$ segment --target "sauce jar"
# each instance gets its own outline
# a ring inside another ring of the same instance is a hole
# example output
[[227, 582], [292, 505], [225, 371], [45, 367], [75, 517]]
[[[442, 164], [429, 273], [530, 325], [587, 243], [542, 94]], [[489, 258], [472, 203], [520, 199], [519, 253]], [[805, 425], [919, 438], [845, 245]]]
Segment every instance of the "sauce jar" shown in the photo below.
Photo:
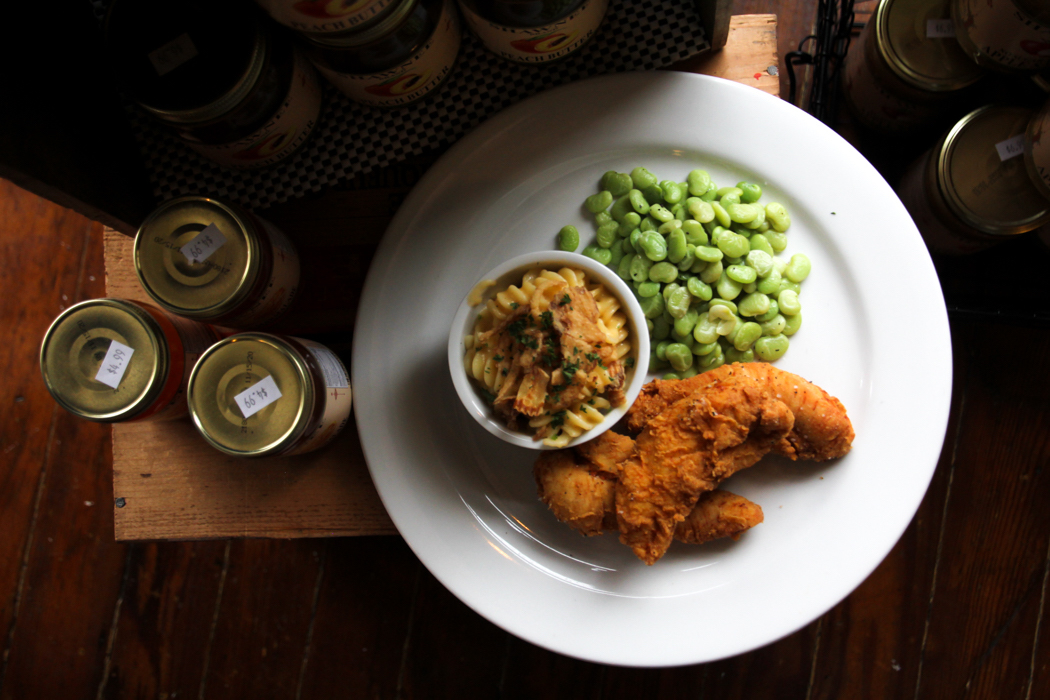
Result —
[[300, 454], [317, 449], [331, 441], [348, 423], [351, 406], [351, 393], [347, 370], [337, 356], [325, 346], [303, 339], [258, 333], [245, 333], [228, 337], [207, 350], [193, 369], [187, 393], [191, 416], [199, 432], [211, 445], [227, 454], [244, 457]]
[[105, 39], [110, 61], [123, 89], [145, 111], [169, 127], [193, 150], [221, 166], [245, 170], [267, 167], [285, 159], [302, 147], [316, 126], [321, 109], [322, 93], [318, 77], [308, 61], [295, 49], [287, 36], [270, 30], [255, 5], [237, 2], [207, 3], [201, 0], [172, 3], [113, 1], [105, 19]]
[[1039, 193], [1029, 177], [1022, 158], [1026, 130], [1033, 113], [1030, 108], [989, 105], [974, 111], [962, 118], [928, 151], [911, 166], [898, 187], [898, 195], [913, 218], [929, 249], [934, 252], [946, 254], [965, 254], [983, 250], [1014, 235], [1037, 229], [1050, 221], [1050, 202]]
[[904, 132], [934, 123], [945, 111], [951, 98], [978, 80], [985, 73], [958, 46], [949, 13], [949, 0], [882, 0], [856, 41], [851, 44], [843, 68], [843, 94], [855, 118], [867, 127], [883, 132]]
[[321, 36], [306, 37], [308, 54], [320, 72], [340, 91], [355, 102], [376, 107], [398, 107], [414, 102], [432, 93], [443, 84], [454, 66], [461, 44], [461, 25], [451, 0], [399, 0], [389, 13], [369, 28]]
[[142, 287], [159, 306], [173, 314], [237, 329], [255, 329], [276, 323], [288, 310], [301, 282], [299, 259], [294, 247], [281, 231], [261, 218], [231, 203], [199, 196], [188, 196], [166, 201], [149, 215], [138, 230], [134, 243], [134, 267]]
[[960, 45], [977, 63], [995, 71], [1010, 73], [1036, 73], [1050, 66], [1050, 5], [1044, 0], [952, 0], [952, 15], [956, 25], [960, 30], [957, 37]]
[[580, 49], [597, 31], [608, 9], [608, 0], [571, 0], [555, 3], [544, 0], [459, 0], [460, 8], [468, 25], [489, 51], [506, 60], [523, 63], [542, 63], [562, 58]]
[[40, 350], [40, 366], [46, 386], [60, 406], [79, 417], [98, 422], [120, 422], [138, 420], [166, 420], [187, 415], [186, 387], [191, 370], [198, 357], [221, 337], [218, 331], [206, 325], [169, 315], [149, 305], [129, 300], [104, 298], [81, 302], [70, 307], [56, 318], [46, 333]]
[[1026, 130], [1024, 149], [1025, 164], [1030, 177], [1036, 188], [1045, 198], [1050, 199], [1050, 100], [1048, 100], [1041, 109], [1033, 116]]
[[255, 0], [276, 21], [303, 34], [327, 34], [353, 30], [362, 30], [381, 19], [387, 11], [397, 4], [397, 0]]

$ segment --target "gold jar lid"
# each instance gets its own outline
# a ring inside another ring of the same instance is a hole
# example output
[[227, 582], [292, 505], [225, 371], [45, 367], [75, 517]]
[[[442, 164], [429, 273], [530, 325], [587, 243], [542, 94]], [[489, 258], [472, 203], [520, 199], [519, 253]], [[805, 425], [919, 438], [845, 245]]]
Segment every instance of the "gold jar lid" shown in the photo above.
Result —
[[312, 375], [302, 356], [286, 341], [276, 336], [259, 333], [243, 333], [226, 338], [207, 350], [194, 367], [189, 380], [187, 398], [192, 418], [202, 436], [217, 449], [234, 456], [258, 456], [279, 454], [292, 447], [308, 428], [315, 398]]
[[[1042, 197], [1030, 179], [1021, 153], [1023, 149], [1022, 139], [1034, 110], [1021, 107], [988, 105], [966, 115], [945, 135], [936, 150], [936, 178], [939, 189], [953, 213], [966, 224], [983, 233], [994, 235], [1012, 235], [1032, 230], [1050, 221], [1050, 201]], [[1005, 159], [1000, 150], [1010, 151]]]
[[[170, 364], [169, 350], [160, 326], [144, 309], [132, 303], [117, 299], [95, 299], [79, 303], [66, 310], [52, 323], [43, 340], [40, 353], [41, 371], [48, 390], [61, 406], [75, 415], [98, 422], [116, 422], [133, 418], [151, 406], [163, 389]], [[130, 348], [130, 353], [120, 347]]]
[[961, 89], [975, 83], [986, 72], [961, 49], [953, 35], [940, 30], [941, 22], [950, 23], [950, 0], [880, 0], [872, 20], [875, 24], [878, 45], [892, 71], [907, 83], [919, 89], [934, 92], [947, 92]]
[[260, 273], [261, 260], [260, 243], [253, 224], [240, 209], [211, 198], [187, 196], [165, 202], [152, 212], [138, 230], [134, 244], [134, 262], [136, 273], [143, 288], [158, 305], [175, 314], [199, 320], [215, 320], [232, 311], [248, 297]]

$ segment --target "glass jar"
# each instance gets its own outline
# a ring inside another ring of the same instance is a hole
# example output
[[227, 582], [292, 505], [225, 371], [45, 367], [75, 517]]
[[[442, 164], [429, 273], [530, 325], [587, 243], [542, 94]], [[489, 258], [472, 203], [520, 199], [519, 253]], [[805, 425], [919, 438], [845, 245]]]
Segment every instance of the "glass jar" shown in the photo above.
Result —
[[169, 127], [193, 150], [221, 166], [238, 169], [264, 168], [286, 159], [302, 147], [316, 126], [321, 109], [322, 95], [319, 81], [308, 61], [293, 47], [288, 37], [268, 29], [254, 4], [236, 2], [207, 3], [201, 0], [172, 3], [113, 1], [105, 19], [105, 39], [110, 61], [124, 91], [149, 114]]
[[985, 73], [958, 46], [949, 15], [949, 0], [882, 0], [856, 41], [850, 45], [843, 70], [843, 92], [847, 103], [856, 119], [869, 128], [888, 133], [900, 133], [932, 124], [945, 112], [949, 100], [977, 81]]
[[437, 90], [449, 76], [457, 58], [461, 42], [461, 25], [452, 0], [400, 0], [385, 17], [367, 29], [328, 35], [307, 37], [307, 51], [319, 71], [340, 91], [355, 102], [376, 107], [399, 107], [421, 99]]
[[1050, 200], [1050, 99], [1043, 106], [1033, 117], [1026, 130], [1024, 155], [1026, 168], [1033, 183], [1043, 196]]
[[303, 34], [323, 35], [351, 30], [362, 30], [380, 20], [391, 8], [397, 4], [397, 0], [255, 0], [276, 21]]
[[234, 456], [249, 457], [302, 454], [320, 448], [332, 440], [348, 423], [351, 406], [349, 376], [343, 364], [333, 352], [324, 346], [304, 339], [257, 333], [245, 333], [228, 337], [208, 349], [197, 363], [191, 375], [187, 395], [192, 419], [204, 439], [220, 451]]
[[119, 422], [137, 420], [169, 420], [187, 415], [186, 388], [191, 370], [200, 355], [221, 337], [219, 331], [206, 325], [169, 315], [149, 305], [129, 300], [104, 298], [85, 301], [72, 306], [57, 317], [46, 332], [40, 351], [41, 371], [47, 388], [60, 406], [77, 416], [97, 422]]
[[1033, 74], [1050, 67], [1050, 5], [1044, 0], [952, 0], [952, 17], [960, 30], [957, 37], [960, 45], [978, 64], [999, 72]]
[[965, 254], [983, 250], [1014, 235], [1037, 229], [1050, 221], [1050, 203], [1035, 189], [1022, 160], [1024, 134], [1034, 112], [1028, 108], [990, 105], [974, 111], [962, 118], [928, 151], [911, 166], [898, 187], [898, 195], [913, 218], [929, 249], [933, 252], [946, 254]]
[[134, 244], [134, 267], [142, 287], [159, 306], [174, 314], [236, 329], [256, 329], [277, 323], [288, 311], [300, 284], [300, 266], [296, 249], [281, 231], [261, 218], [231, 203], [199, 196], [186, 196], [163, 203], [149, 215], [138, 230]]
[[608, 9], [608, 0], [458, 0], [467, 24], [489, 51], [506, 60], [523, 63], [542, 63], [562, 58], [580, 49], [596, 33]]

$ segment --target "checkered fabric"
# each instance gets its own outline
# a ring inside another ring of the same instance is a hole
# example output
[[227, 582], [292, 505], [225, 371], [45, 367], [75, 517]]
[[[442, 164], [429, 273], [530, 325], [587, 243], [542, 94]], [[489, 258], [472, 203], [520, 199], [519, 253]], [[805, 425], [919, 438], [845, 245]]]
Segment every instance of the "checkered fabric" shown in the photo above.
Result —
[[475, 36], [466, 31], [458, 61], [445, 85], [427, 99], [398, 109], [379, 109], [356, 104], [326, 84], [324, 108], [318, 126], [306, 145], [287, 160], [260, 171], [237, 171], [218, 166], [192, 151], [166, 129], [129, 103], [127, 109], [153, 188], [160, 201], [188, 194], [203, 194], [225, 198], [258, 209], [333, 187], [354, 177], [452, 143], [493, 114], [543, 90], [598, 74], [661, 68], [709, 48], [694, 3], [687, 0], [612, 0], [607, 16], [595, 37], [581, 50], [554, 64], [522, 65], [506, 62], [489, 53]]

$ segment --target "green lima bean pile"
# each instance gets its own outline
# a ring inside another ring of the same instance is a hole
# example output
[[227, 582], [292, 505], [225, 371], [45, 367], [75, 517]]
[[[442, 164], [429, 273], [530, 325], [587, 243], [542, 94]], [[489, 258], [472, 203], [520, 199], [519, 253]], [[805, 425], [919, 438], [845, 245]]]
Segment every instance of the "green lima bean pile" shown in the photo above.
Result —
[[[789, 339], [801, 327], [800, 283], [809, 275], [811, 264], [804, 254], [794, 254], [787, 261], [776, 256], [786, 249], [790, 216], [783, 205], [773, 202], [761, 204], [762, 187], [746, 181], [730, 187], [718, 187], [705, 170], [692, 170], [684, 182], [660, 181], [644, 167], [635, 167], [630, 174], [607, 171], [601, 179], [600, 191], [586, 199], [584, 206], [593, 215], [597, 229], [595, 242], [585, 247], [582, 253], [612, 268], [633, 288], [644, 312], [653, 346], [649, 371], [666, 373], [664, 378], [687, 378], [729, 362], [776, 361], [788, 350]], [[557, 236], [560, 249], [573, 252], [580, 245], [580, 234], [574, 226], [564, 226]]]

